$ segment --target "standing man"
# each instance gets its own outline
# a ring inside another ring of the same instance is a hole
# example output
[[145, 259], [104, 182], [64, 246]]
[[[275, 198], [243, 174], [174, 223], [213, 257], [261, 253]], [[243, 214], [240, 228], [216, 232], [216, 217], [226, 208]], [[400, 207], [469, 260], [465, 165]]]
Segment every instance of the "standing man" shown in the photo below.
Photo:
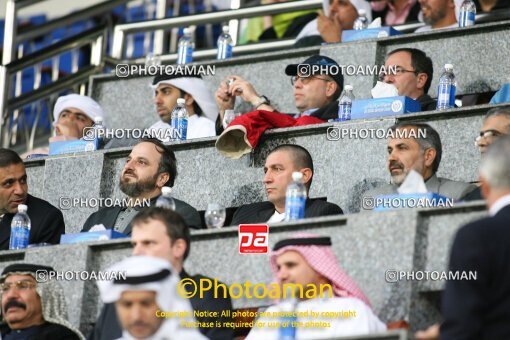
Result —
[[[303, 176], [302, 180], [307, 190], [307, 195], [310, 189], [314, 172], [312, 157], [306, 149], [298, 145], [285, 144], [277, 147], [272, 150], [266, 159], [264, 170], [265, 175], [263, 179], [268, 201], [244, 205], [238, 208], [233, 216], [232, 225], [251, 223], [259, 223], [266, 222], [276, 223], [285, 220], [285, 204], [287, 187], [292, 181], [292, 172], [301, 172]], [[335, 204], [317, 199], [313, 200], [307, 198], [305, 210], [305, 218], [315, 217], [339, 214], [343, 213], [342, 209]]]
[[65, 226], [62, 212], [46, 201], [28, 194], [27, 174], [22, 160], [17, 153], [9, 149], [0, 148], [0, 212], [1, 216], [0, 225], [0, 250], [8, 250], [9, 246], [11, 231], [11, 223], [14, 216], [18, 211], [18, 205], [23, 204], [28, 206], [27, 213], [31, 221], [31, 226], [29, 244], [42, 243], [59, 244], [61, 235], [65, 233]]
[[493, 143], [484, 156], [480, 169], [480, 178], [482, 195], [486, 200], [490, 216], [471, 223], [459, 229], [452, 245], [449, 268], [453, 272], [476, 272], [476, 280], [451, 280], [447, 281], [442, 300], [442, 312], [444, 321], [441, 327], [441, 339], [447, 340], [452, 339], [458, 340], [471, 339], [510, 339], [510, 269], [510, 254], [509, 250], [510, 234], [510, 137], [505, 136]]
[[[175, 154], [170, 148], [156, 139], [142, 139], [132, 150], [128, 157], [120, 178], [119, 184], [121, 191], [129, 197], [131, 204], [127, 207], [109, 207], [103, 208], [92, 214], [86, 221], [82, 231], [87, 231], [94, 225], [102, 224], [108, 229], [113, 229], [127, 235], [131, 235], [131, 220], [142, 208], [140, 203], [149, 198], [152, 207], [160, 195], [162, 186], [173, 187], [177, 176], [177, 167]], [[201, 228], [201, 221], [198, 212], [190, 205], [180, 200], [174, 198], [177, 213], [181, 215], [189, 226], [193, 228]]]

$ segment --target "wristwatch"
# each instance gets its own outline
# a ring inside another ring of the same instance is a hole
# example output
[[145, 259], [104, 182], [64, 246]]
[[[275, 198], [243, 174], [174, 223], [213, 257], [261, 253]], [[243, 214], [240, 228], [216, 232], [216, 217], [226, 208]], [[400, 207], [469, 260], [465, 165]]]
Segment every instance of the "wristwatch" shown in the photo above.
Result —
[[263, 95], [258, 98], [258, 100], [253, 104], [255, 108], [256, 109], [257, 109], [262, 105], [270, 105], [270, 100], [264, 95]]

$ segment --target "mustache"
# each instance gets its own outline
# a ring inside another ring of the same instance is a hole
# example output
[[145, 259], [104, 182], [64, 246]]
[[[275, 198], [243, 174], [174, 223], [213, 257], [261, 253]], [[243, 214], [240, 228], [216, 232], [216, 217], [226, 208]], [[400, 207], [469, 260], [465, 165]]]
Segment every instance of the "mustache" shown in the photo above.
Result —
[[26, 309], [26, 304], [23, 303], [14, 299], [11, 299], [6, 303], [4, 307], [4, 311], [8, 311], [9, 308], [13, 307], [17, 307], [21, 308]]
[[390, 161], [389, 166], [389, 168], [393, 167], [397, 167], [403, 170], [404, 169], [404, 165], [401, 163], [397, 161]]
[[149, 326], [146, 322], [139, 320], [138, 320], [134, 322], [130, 324], [129, 324], [128, 328], [137, 327], [149, 327]]
[[133, 175], [133, 176], [137, 177], [137, 176], [133, 170], [126, 170], [125, 172], [124, 170], [123, 176], [129, 174], [129, 175]]

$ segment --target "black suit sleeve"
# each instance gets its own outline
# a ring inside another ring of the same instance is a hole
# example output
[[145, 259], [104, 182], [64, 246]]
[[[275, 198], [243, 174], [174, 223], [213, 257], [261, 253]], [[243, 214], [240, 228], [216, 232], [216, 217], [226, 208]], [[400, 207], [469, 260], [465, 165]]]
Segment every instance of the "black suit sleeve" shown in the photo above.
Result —
[[82, 229], [81, 232], [85, 232], [90, 230], [91, 227], [100, 223], [97, 223], [99, 211], [92, 213], [87, 219], [84, 224]]
[[181, 215], [181, 216], [190, 228], [198, 229], [202, 229], [202, 223], [198, 211], [193, 207], [187, 203], [179, 200], [175, 199], [176, 208], [176, 212]]
[[451, 252], [449, 270], [453, 272], [476, 272], [476, 280], [451, 280], [447, 281], [442, 301], [442, 310], [444, 321], [441, 327], [441, 339], [481, 339], [482, 322], [487, 314], [489, 297], [488, 283], [490, 263], [488, 259], [490, 252], [485, 245], [483, 231], [485, 225], [483, 220], [463, 227], [456, 235]]
[[244, 222], [242, 222], [246, 213], [247, 207], [245, 206], [240, 206], [235, 212], [232, 219], [231, 225], [238, 225]]
[[38, 217], [43, 219], [37, 234], [29, 241], [32, 243], [42, 243], [59, 244], [61, 235], [65, 233], [65, 225], [63, 216], [60, 210], [52, 206], [45, 212], [46, 214]]
[[122, 330], [117, 318], [115, 307], [114, 303], [110, 303], [104, 305], [94, 327], [94, 328], [87, 338], [89, 340], [111, 340], [120, 338], [122, 335]]

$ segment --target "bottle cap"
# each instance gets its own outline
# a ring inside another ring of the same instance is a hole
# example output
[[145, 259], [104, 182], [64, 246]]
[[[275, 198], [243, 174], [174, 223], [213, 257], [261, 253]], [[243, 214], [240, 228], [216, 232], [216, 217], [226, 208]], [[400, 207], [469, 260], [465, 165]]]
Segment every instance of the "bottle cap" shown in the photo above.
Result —
[[28, 207], [26, 206], [28, 205], [23, 204], [19, 204], [18, 207], [18, 212], [27, 212]]
[[162, 195], [167, 195], [171, 194], [172, 189], [170, 187], [164, 186], [163, 188], [162, 186], [161, 192], [162, 190]]
[[103, 123], [103, 117], [97, 116], [94, 118], [94, 122], [97, 124], [99, 124]]
[[452, 70], [453, 68], [453, 64], [445, 64], [445, 69], [449, 69]]
[[295, 181], [301, 181], [303, 176], [304, 175], [300, 172], [293, 172], [292, 175], [292, 179]]
[[361, 16], [365, 16], [366, 14], [366, 10], [364, 9], [359, 9], [358, 11], [358, 15]]
[[224, 33], [229, 33], [229, 26], [226, 25], [222, 27], [223, 34]]
[[353, 86], [351, 85], [345, 85], [344, 88], [344, 90], [351, 90], [352, 91], [353, 90]]
[[185, 35], [189, 35], [191, 34], [191, 30], [188, 26], [188, 28], [184, 28], [183, 30], [183, 34]]
[[185, 103], [185, 99], [183, 98], [178, 98], [177, 100], [177, 104], [180, 105], [184, 105]]
[[235, 115], [235, 110], [225, 110], [225, 116], [230, 115]]

